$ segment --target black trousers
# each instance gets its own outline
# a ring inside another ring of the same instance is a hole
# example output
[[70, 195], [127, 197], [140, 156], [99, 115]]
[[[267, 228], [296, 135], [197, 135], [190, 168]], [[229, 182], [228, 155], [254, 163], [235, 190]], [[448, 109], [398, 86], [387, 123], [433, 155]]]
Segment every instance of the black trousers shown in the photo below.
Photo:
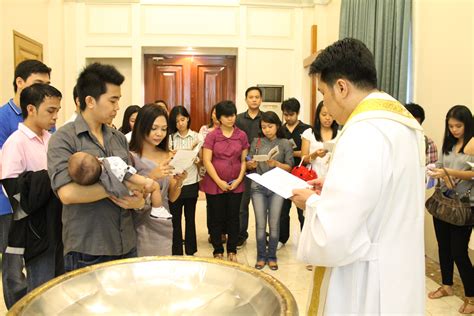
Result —
[[465, 296], [470, 297], [474, 296], [474, 269], [468, 255], [468, 245], [473, 226], [458, 226], [433, 218], [435, 231], [439, 249], [439, 254], [442, 277], [442, 281], [444, 285], [453, 285], [453, 275], [454, 263], [456, 264], [464, 287]]
[[209, 213], [209, 224], [211, 240], [214, 249], [213, 254], [220, 254], [224, 253], [224, 250], [221, 238], [222, 231], [226, 231], [228, 235], [227, 244], [227, 253], [237, 253], [237, 243], [240, 225], [239, 213], [240, 211], [240, 205], [242, 197], [242, 193], [230, 193], [215, 194], [217, 195], [206, 194]]
[[[206, 220], [208, 233], [209, 237], [211, 233], [210, 230], [210, 215], [209, 206], [207, 202], [206, 203]], [[222, 235], [226, 235], [225, 227], [224, 226], [222, 233]]]
[[179, 197], [175, 202], [170, 202], [170, 212], [172, 215], [173, 232], [172, 255], [183, 255], [183, 245], [182, 222], [183, 207], [184, 208], [185, 224], [185, 229], [184, 246], [186, 255], [193, 255], [197, 250], [196, 232], [195, 223], [195, 217], [197, 198], [198, 197], [184, 198]]
[[[284, 244], [288, 241], [290, 234], [290, 208], [291, 210], [292, 201], [288, 199], [286, 199], [283, 204], [280, 219], [280, 234], [279, 241]], [[298, 219], [300, 223], [300, 229], [302, 229], [303, 228], [304, 220], [303, 210], [298, 208], [297, 207]]]

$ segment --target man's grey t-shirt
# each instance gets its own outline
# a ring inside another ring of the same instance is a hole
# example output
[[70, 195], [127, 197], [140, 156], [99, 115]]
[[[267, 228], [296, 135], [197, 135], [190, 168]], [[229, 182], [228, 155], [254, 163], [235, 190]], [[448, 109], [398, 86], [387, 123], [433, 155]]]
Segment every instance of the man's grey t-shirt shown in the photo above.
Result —
[[[121, 255], [129, 252], [136, 247], [136, 236], [131, 211], [120, 208], [110, 200], [106, 198], [95, 202], [89, 203], [64, 205], [62, 214], [64, 254], [74, 251], [94, 255]], [[102, 128], [105, 147], [102, 146], [91, 132], [82, 115], [78, 115], [75, 121], [65, 125], [53, 134], [50, 140], [48, 150], [48, 170], [53, 190], [57, 192], [60, 187], [72, 182], [68, 172], [68, 159], [73, 153], [81, 151], [99, 157], [118, 156], [128, 163], [129, 159], [128, 145], [125, 136], [118, 131], [105, 125]]]

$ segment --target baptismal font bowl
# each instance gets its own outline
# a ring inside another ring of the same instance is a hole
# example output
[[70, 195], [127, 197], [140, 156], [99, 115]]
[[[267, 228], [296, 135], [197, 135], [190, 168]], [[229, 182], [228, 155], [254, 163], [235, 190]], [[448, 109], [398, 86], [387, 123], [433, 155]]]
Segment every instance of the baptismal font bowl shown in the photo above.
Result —
[[12, 307], [7, 315], [166, 315], [203, 315], [207, 316], [220, 315], [298, 315], [297, 305], [291, 293], [280, 281], [269, 275], [248, 266], [222, 260], [206, 258], [168, 256], [170, 257], [143, 257], [113, 261], [76, 270], [53, 279], [34, 290]]

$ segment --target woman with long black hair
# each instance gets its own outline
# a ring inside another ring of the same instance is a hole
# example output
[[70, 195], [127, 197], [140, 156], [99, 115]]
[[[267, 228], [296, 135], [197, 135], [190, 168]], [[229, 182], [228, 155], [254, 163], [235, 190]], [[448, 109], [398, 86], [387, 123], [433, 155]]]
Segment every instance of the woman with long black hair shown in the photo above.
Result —
[[[474, 173], [467, 162], [474, 163], [474, 120], [471, 112], [466, 106], [456, 105], [448, 111], [445, 121], [445, 132], [443, 141], [442, 152], [434, 170], [431, 172], [431, 176], [442, 180], [443, 184], [441, 188], [445, 195], [450, 196], [456, 193], [460, 196], [469, 196], [471, 211], [474, 212]], [[474, 268], [468, 254], [468, 245], [473, 226], [457, 226], [433, 217], [436, 238], [438, 243], [442, 280], [442, 286], [428, 294], [428, 298], [435, 299], [453, 295], [453, 268], [456, 263], [465, 291], [465, 300], [463, 305], [458, 309], [461, 314], [474, 314]], [[447, 177], [451, 177], [455, 185], [454, 189], [450, 187]]]

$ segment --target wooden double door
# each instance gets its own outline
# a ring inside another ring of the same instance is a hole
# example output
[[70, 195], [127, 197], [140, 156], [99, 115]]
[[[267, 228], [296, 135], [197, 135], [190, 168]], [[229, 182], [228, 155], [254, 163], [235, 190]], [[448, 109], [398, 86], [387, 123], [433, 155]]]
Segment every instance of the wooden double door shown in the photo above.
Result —
[[235, 102], [236, 61], [235, 56], [199, 56], [155, 55], [145, 55], [145, 103], [151, 103], [160, 99], [166, 101], [170, 110], [176, 105], [184, 105], [191, 115], [191, 130], [198, 131], [201, 126], [209, 123], [210, 116], [213, 105], [223, 100], [231, 100]]

